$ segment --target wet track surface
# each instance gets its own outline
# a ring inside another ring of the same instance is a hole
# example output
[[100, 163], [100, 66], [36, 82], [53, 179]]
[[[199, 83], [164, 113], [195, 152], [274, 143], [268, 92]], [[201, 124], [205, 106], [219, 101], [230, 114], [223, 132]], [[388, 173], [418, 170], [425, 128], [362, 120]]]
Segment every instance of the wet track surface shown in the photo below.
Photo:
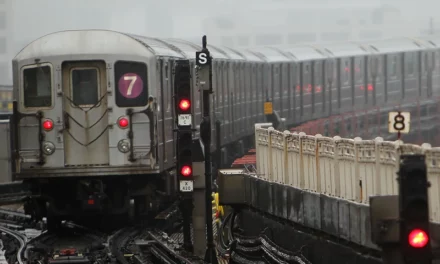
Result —
[[[123, 264], [134, 263], [204, 263], [199, 259], [187, 254], [181, 250], [182, 241], [171, 239], [166, 233], [154, 226], [142, 225], [137, 225], [110, 230], [99, 231], [95, 228], [90, 228], [78, 225], [71, 222], [63, 222], [60, 229], [55, 232], [49, 232], [39, 229], [45, 225], [41, 223], [31, 223], [29, 217], [18, 211], [0, 208], [0, 241], [4, 254], [0, 254], [0, 264], [9, 263], [75, 263], [119, 263]], [[181, 234], [176, 237], [182, 238]]]

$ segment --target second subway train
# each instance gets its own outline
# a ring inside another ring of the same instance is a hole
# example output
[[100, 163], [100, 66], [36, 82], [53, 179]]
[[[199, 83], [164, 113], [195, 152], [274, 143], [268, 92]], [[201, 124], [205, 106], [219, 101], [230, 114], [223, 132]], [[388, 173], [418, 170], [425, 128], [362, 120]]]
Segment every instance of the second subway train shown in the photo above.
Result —
[[[195, 52], [202, 49], [199, 45], [181, 40], [152, 38], [105, 30], [80, 30], [53, 33], [35, 40], [18, 53], [13, 62], [15, 106], [11, 126], [14, 177], [29, 183], [36, 198], [30, 201], [28, 208], [35, 217], [49, 216], [54, 225], [62, 218], [81, 217], [85, 214], [126, 215], [131, 207], [138, 213], [148, 213], [159, 209], [164, 202], [176, 193], [176, 176], [169, 172], [174, 166], [175, 149], [173, 128], [175, 123], [173, 96], [175, 61], [189, 59], [191, 67], [191, 75], [195, 77]], [[243, 154], [244, 150], [252, 144], [253, 124], [267, 121], [263, 111], [263, 103], [269, 99], [288, 126], [336, 114], [376, 107], [410, 104], [416, 101], [434, 100], [439, 95], [440, 55], [439, 51], [440, 37], [430, 39], [397, 39], [360, 44], [345, 43], [322, 46], [296, 46], [283, 49], [275, 48], [261, 48], [242, 50], [209, 46], [213, 59], [213, 113], [221, 122], [221, 149], [224, 157]], [[192, 77], [192, 93], [193, 126], [197, 127], [201, 121], [201, 96]]]

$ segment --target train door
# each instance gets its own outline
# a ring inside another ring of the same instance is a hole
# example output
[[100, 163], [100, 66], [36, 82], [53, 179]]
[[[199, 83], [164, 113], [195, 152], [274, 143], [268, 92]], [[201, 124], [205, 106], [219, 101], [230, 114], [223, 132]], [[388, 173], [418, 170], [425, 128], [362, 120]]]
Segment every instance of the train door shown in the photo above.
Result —
[[[325, 84], [324, 86], [326, 87], [324, 93], [323, 102], [324, 100], [325, 113], [331, 116], [334, 110], [334, 109], [338, 110], [338, 93], [336, 75], [337, 77], [337, 69], [336, 60], [332, 60], [330, 59], [326, 61], [325, 62], [325, 81], [324, 79]], [[325, 102], [329, 102], [326, 104], [329, 106], [326, 106]]]
[[173, 116], [175, 116], [174, 112], [173, 89], [174, 85], [172, 76], [171, 71], [174, 65], [173, 61], [164, 61], [162, 67], [162, 83], [162, 98], [161, 108], [159, 111], [159, 113], [163, 119], [162, 121], [163, 149], [163, 161], [164, 165], [171, 166], [175, 155], [174, 132], [173, 134], [174, 122]]
[[312, 96], [312, 110], [313, 116], [318, 118], [322, 116], [323, 108], [323, 93], [324, 95], [323, 86], [323, 61], [316, 61], [312, 63], [313, 72], [312, 70], [312, 90], [311, 88]]
[[250, 107], [251, 111], [252, 119], [251, 118], [252, 129], [254, 126], [252, 125], [258, 123], [258, 106], [260, 106], [260, 104], [258, 104], [258, 99], [260, 95], [258, 89], [257, 82], [257, 72], [256, 68], [259, 66], [255, 63], [251, 63], [251, 67], [250, 92], [250, 96], [252, 99]]
[[368, 94], [371, 94], [370, 88], [366, 85], [365, 84], [366, 76], [364, 75], [365, 65], [364, 60], [365, 62], [365, 58], [364, 56], [360, 56], [358, 57], [354, 57], [354, 66], [353, 64], [354, 72], [353, 81], [354, 91], [353, 100], [354, 98], [354, 103], [356, 110], [359, 110], [364, 109], [368, 100]]
[[271, 86], [272, 92], [272, 102], [275, 109], [274, 110], [278, 112], [281, 116], [282, 112], [282, 105], [280, 89], [281, 85], [280, 78], [280, 72], [281, 64], [272, 64]]
[[400, 53], [398, 54], [392, 54], [386, 55], [387, 59], [387, 76], [386, 74], [387, 82], [386, 90], [387, 94], [387, 101], [396, 103], [400, 101], [403, 95], [402, 92], [401, 73], [402, 75], [401, 68], [401, 61], [402, 57]]
[[432, 96], [433, 92], [433, 72], [435, 65], [435, 53], [432, 51], [424, 51], [423, 54], [422, 65], [421, 69], [422, 73], [421, 72], [422, 78], [422, 85], [421, 89], [419, 93], [422, 98], [429, 98]]
[[282, 64], [281, 65], [281, 74], [280, 78], [281, 88], [281, 98], [282, 110], [281, 117], [286, 118], [287, 121], [289, 117], [290, 106], [289, 108], [289, 91], [288, 74], [288, 70], [289, 64], [285, 63], [284, 63]]
[[301, 119], [302, 121], [306, 121], [310, 120], [312, 113], [312, 63], [309, 61], [305, 61], [301, 63], [300, 84], [300, 94], [301, 98], [300, 102], [301, 108], [300, 113], [301, 111]]
[[107, 107], [108, 100], [106, 86], [107, 81], [106, 74], [106, 64], [102, 61], [89, 61], [87, 62], [66, 62], [62, 64], [64, 103], [64, 121], [66, 125], [64, 132], [64, 141], [65, 165], [109, 165], [109, 145]]

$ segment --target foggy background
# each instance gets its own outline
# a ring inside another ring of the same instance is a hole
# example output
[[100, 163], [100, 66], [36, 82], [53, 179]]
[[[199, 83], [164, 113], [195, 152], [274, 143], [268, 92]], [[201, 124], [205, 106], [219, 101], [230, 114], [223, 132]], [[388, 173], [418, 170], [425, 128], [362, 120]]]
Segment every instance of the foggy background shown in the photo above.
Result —
[[202, 35], [207, 33], [208, 43], [238, 47], [289, 45], [305, 42], [311, 43], [316, 42], [351, 41], [386, 38], [396, 36], [408, 36], [412, 37], [440, 32], [440, 16], [435, 16], [440, 6], [439, 0], [261, 0], [88, 0], [0, 0], [0, 84], [12, 85], [11, 60], [26, 44], [43, 35], [56, 31], [72, 29], [101, 28], [157, 37], [183, 38], [200, 44]]

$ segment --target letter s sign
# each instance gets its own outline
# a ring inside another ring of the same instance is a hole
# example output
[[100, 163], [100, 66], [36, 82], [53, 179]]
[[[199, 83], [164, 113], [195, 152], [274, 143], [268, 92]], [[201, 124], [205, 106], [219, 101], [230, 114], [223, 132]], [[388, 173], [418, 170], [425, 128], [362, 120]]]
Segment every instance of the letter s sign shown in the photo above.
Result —
[[196, 52], [196, 65], [200, 66], [209, 65], [210, 63], [210, 57], [208, 52]]

